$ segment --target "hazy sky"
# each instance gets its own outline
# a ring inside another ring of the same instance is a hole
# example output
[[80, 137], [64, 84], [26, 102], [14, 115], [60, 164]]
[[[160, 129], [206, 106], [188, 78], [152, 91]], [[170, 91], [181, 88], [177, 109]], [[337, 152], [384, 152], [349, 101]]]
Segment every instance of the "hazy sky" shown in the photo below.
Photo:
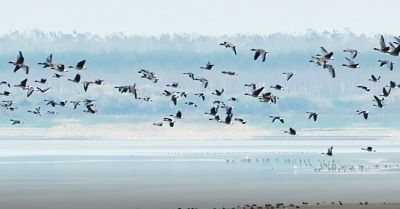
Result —
[[121, 31], [127, 34], [157, 35], [163, 33], [196, 33], [210, 35], [232, 34], [239, 33], [251, 33], [268, 34], [278, 32], [292, 32], [303, 33], [306, 28], [312, 28], [318, 31], [331, 31], [335, 29], [342, 31], [347, 27], [357, 33], [363, 33], [370, 35], [385, 33], [395, 34], [400, 33], [397, 29], [398, 19], [393, 17], [393, 11], [400, 6], [400, 0], [388, 0], [380, 2], [369, 0], [337, 0], [333, 1], [313, 0], [275, 0], [248, 0], [244, 1], [220, 0], [203, 0], [199, 1], [185, 0], [82, 0], [78, 1], [62, 0], [2, 0], [0, 4], [0, 17], [3, 21], [0, 30], [0, 34], [13, 30], [28, 30], [36, 28], [46, 31], [55, 31], [70, 32], [75, 29], [79, 32], [87, 31], [101, 35]]

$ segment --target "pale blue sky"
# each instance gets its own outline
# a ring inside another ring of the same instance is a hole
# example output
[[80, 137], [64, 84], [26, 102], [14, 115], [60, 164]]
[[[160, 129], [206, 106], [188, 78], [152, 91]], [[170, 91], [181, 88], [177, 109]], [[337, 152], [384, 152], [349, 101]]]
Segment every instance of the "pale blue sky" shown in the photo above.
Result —
[[46, 31], [55, 31], [70, 32], [75, 29], [79, 32], [87, 31], [101, 35], [121, 31], [127, 34], [156, 35], [163, 33], [196, 33], [208, 35], [216, 35], [242, 33], [249, 33], [268, 34], [278, 32], [303, 33], [306, 28], [313, 28], [320, 32], [326, 30], [331, 31], [335, 29], [342, 31], [347, 27], [356, 33], [363, 33], [370, 35], [385, 33], [398, 34], [398, 18], [393, 17], [393, 11], [400, 7], [400, 0], [388, 0], [379, 2], [370, 0], [279, 0], [274, 1], [268, 0], [248, 0], [244, 1], [222, 0], [203, 0], [199, 1], [185, 0], [83, 0], [76, 1], [66, 0], [2, 0], [0, 4], [0, 16], [2, 23], [0, 34], [13, 30], [28, 30], [36, 28]]

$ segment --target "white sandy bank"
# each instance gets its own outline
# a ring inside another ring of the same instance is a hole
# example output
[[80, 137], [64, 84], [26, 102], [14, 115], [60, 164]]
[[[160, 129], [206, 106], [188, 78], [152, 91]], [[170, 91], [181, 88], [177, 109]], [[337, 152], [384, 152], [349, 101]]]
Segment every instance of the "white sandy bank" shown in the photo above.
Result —
[[297, 130], [300, 136], [290, 136], [282, 132], [287, 128], [269, 130], [264, 128], [240, 124], [228, 125], [223, 124], [209, 125], [178, 123], [172, 128], [165, 124], [161, 127], [154, 126], [150, 123], [130, 124], [131, 123], [108, 124], [99, 124], [95, 125], [74, 123], [67, 123], [69, 124], [60, 125], [49, 128], [40, 128], [25, 126], [23, 124], [14, 126], [4, 126], [0, 127], [0, 136], [4, 137], [43, 138], [92, 138], [115, 139], [135, 140], [170, 139], [183, 139], [187, 140], [212, 139], [262, 139], [262, 137], [272, 137], [276, 136], [299, 137], [364, 137], [362, 138], [370, 137], [388, 140], [399, 140], [400, 135], [400, 131], [387, 130], [380, 128], [363, 128], [309, 129]]

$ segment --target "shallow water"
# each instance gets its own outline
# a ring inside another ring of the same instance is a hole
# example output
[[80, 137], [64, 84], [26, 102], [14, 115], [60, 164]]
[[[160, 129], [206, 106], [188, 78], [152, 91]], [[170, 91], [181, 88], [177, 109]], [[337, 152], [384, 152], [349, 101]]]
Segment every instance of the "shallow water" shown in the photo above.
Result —
[[[400, 191], [399, 171], [397, 166], [400, 162], [400, 141], [366, 140], [297, 140], [277, 139], [273, 140], [175, 141], [113, 141], [91, 140], [0, 140], [0, 206], [8, 208], [159, 208], [196, 207], [200, 208], [233, 207], [247, 203], [275, 203], [279, 201], [287, 203], [307, 201], [311, 204], [324, 201], [341, 201], [345, 203], [357, 203], [361, 201], [376, 202], [397, 202]], [[332, 160], [341, 165], [360, 165], [369, 166], [380, 165], [379, 169], [362, 170], [341, 172], [324, 170], [316, 173], [313, 168], [323, 162], [332, 164]], [[329, 146], [334, 146], [335, 158], [321, 155]], [[371, 146], [378, 151], [374, 153], [364, 152], [359, 148]], [[246, 156], [252, 159], [249, 163], [241, 162]], [[285, 162], [286, 159], [296, 160], [296, 162]], [[300, 164], [299, 160], [307, 161]]]

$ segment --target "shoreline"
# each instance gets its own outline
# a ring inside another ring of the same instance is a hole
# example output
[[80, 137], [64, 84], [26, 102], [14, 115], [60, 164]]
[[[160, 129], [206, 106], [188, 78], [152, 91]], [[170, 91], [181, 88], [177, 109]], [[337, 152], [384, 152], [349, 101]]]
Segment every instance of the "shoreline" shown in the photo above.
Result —
[[231, 126], [223, 125], [221, 126], [185, 124], [179, 124], [172, 128], [165, 124], [161, 127], [153, 126], [152, 123], [146, 123], [134, 124], [122, 123], [114, 124], [98, 124], [92, 125], [70, 124], [58, 125], [50, 128], [30, 127], [18, 126], [20, 127], [0, 127], [0, 136], [7, 138], [69, 138], [101, 139], [104, 140], [269, 140], [278, 138], [291, 139], [301, 139], [308, 138], [308, 140], [321, 140], [325, 139], [350, 140], [354, 139], [377, 140], [400, 140], [400, 131], [389, 131], [389, 133], [381, 134], [386, 129], [380, 128], [375, 128], [366, 130], [362, 128], [329, 128], [307, 129], [298, 130], [299, 135], [293, 136], [284, 133], [287, 127], [282, 127], [282, 129], [268, 129], [239, 124]]

